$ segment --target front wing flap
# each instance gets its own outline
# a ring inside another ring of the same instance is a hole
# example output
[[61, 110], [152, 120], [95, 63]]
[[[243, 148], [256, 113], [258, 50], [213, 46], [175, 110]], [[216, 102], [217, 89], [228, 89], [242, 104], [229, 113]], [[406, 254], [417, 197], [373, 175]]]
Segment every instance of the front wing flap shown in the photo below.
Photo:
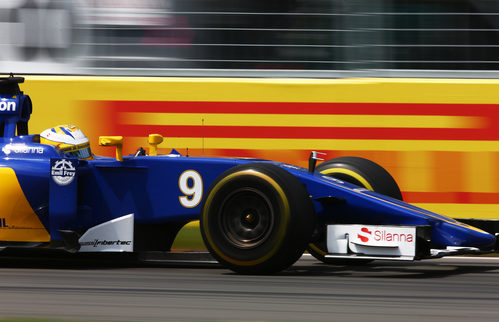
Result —
[[472, 247], [457, 247], [449, 246], [444, 249], [430, 249], [431, 237], [431, 226], [407, 226], [385, 225], [365, 225], [353, 224], [351, 225], [327, 225], [327, 253], [326, 258], [355, 259], [370, 259], [403, 260], [409, 261], [427, 258], [437, 258], [445, 256], [464, 254], [478, 254], [484, 252], [478, 248]]

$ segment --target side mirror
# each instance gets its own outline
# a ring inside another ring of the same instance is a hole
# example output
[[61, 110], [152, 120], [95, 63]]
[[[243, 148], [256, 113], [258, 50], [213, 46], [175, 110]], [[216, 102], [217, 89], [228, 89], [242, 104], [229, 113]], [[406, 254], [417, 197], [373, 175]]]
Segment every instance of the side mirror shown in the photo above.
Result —
[[121, 161], [119, 162], [123, 161], [123, 137], [121, 136], [100, 136], [99, 139], [99, 145], [102, 146], [116, 146], [116, 160]]
[[159, 134], [150, 134], [148, 138], [149, 148], [149, 155], [152, 156], [157, 156], [157, 145], [158, 145], [163, 142], [163, 136], [162, 136]]

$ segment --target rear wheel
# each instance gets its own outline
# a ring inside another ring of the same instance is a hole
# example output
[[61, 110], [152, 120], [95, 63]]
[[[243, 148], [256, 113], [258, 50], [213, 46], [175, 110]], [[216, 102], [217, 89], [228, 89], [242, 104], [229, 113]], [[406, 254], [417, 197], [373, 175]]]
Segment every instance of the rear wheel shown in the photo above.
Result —
[[236, 272], [247, 274], [268, 274], [280, 271], [290, 266], [300, 257], [310, 240], [315, 224], [315, 218], [313, 205], [306, 190], [299, 180], [285, 170], [273, 165], [261, 163], [254, 163], [234, 167], [221, 175], [211, 186], [204, 202], [200, 222], [202, 237], [209, 251], [220, 263]]
[[[316, 171], [321, 173], [359, 186], [391, 197], [402, 201], [402, 194], [397, 184], [393, 178], [383, 167], [372, 161], [358, 157], [341, 157], [326, 161], [316, 167]], [[308, 252], [317, 259], [328, 264], [344, 265], [365, 264], [371, 260], [355, 260], [326, 258], [327, 251], [326, 238], [326, 223], [317, 223], [317, 229], [316, 240], [308, 244]]]

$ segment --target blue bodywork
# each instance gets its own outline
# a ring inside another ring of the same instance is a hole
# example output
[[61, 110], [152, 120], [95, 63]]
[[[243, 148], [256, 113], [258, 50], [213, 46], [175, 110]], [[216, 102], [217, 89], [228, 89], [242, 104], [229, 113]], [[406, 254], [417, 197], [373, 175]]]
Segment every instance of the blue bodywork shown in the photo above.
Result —
[[[199, 174], [203, 184], [199, 193], [204, 195], [212, 183], [225, 171], [237, 165], [255, 162], [268, 162], [287, 170], [304, 184], [314, 204], [316, 216], [323, 222], [349, 224], [417, 225], [431, 227], [431, 248], [444, 248], [448, 246], [465, 246], [486, 249], [495, 245], [495, 236], [457, 221], [339, 180], [316, 173], [310, 173], [307, 169], [272, 161], [246, 159], [190, 157], [182, 156], [174, 150], [169, 155], [157, 156], [129, 156], [120, 161], [113, 158], [97, 157], [93, 160], [69, 160], [75, 167], [74, 178], [68, 185], [57, 185], [51, 177], [51, 171], [57, 162], [66, 158], [55, 146], [40, 144], [38, 135], [29, 135], [22, 125], [28, 122], [32, 107], [28, 97], [20, 92], [14, 95], [0, 93], [4, 109], [0, 108], [0, 119], [3, 129], [3, 135], [0, 139], [0, 167], [12, 168], [29, 204], [49, 234], [51, 245], [57, 245], [56, 241], [62, 241], [61, 231], [84, 231], [94, 226], [133, 212], [136, 226], [151, 227], [155, 225], [177, 224], [179, 228], [184, 224], [199, 218], [202, 202], [192, 207], [187, 207], [180, 202], [181, 198], [194, 198], [180, 188], [179, 179], [185, 171], [192, 170]], [[344, 202], [328, 202], [331, 197]], [[192, 179], [188, 179], [187, 186], [193, 186]], [[1, 240], [7, 246], [10, 240]]]

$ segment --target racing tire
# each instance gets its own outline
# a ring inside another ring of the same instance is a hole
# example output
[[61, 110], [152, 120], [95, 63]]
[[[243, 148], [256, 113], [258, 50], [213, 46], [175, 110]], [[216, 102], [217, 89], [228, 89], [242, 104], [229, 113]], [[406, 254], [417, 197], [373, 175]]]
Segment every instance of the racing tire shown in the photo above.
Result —
[[238, 273], [247, 274], [271, 274], [286, 269], [299, 259], [310, 241], [315, 225], [315, 217], [314, 206], [304, 185], [295, 177], [287, 171], [275, 165], [262, 163], [252, 163], [234, 167], [221, 174], [210, 187], [203, 202], [200, 223], [202, 237], [207, 248], [213, 257], [226, 267]]
[[[390, 174], [382, 167], [376, 163], [367, 159], [356, 157], [340, 157], [323, 162], [316, 167], [316, 171], [343, 181], [380, 193], [398, 200], [402, 200], [402, 194], [396, 182]], [[316, 230], [317, 239], [308, 245], [307, 250], [312, 256], [326, 264], [341, 265], [363, 265], [373, 260], [338, 259], [325, 257], [327, 252], [326, 237], [326, 223], [318, 223]]]

